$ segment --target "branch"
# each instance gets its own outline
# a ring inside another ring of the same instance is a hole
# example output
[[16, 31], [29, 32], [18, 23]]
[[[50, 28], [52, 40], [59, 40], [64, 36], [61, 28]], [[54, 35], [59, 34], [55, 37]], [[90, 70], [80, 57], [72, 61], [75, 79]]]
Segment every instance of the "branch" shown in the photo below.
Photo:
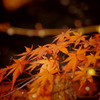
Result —
[[[7, 94], [0, 97], [0, 99], [12, 94], [17, 91], [21, 89], [27, 85], [28, 84], [34, 81], [40, 77], [36, 77], [28, 81], [18, 88], [12, 91]], [[62, 71], [59, 72], [62, 73]], [[56, 72], [55, 74], [57, 74]]]
[[[10, 25], [9, 23], [1, 23], [0, 26], [0, 31], [3, 32], [8, 33], [6, 34], [12, 35], [16, 34], [19, 35], [23, 35], [32, 37], [33, 36], [37, 36], [42, 37], [47, 36], [60, 34], [62, 31], [65, 32], [69, 29], [68, 28], [64, 29], [63, 28], [61, 29], [31, 29], [19, 28], [11, 26]], [[80, 32], [84, 34], [88, 34], [91, 33], [96, 32], [100, 33], [100, 25], [93, 25], [95, 26], [90, 26], [78, 28], [72, 29], [72, 30], [76, 31], [80, 33]]]
[[5, 95], [0, 97], [0, 99], [12, 94], [13, 93], [21, 89], [27, 85], [28, 84], [36, 80], [38, 77], [36, 77], [28, 81], [24, 84], [18, 88], [12, 91]]

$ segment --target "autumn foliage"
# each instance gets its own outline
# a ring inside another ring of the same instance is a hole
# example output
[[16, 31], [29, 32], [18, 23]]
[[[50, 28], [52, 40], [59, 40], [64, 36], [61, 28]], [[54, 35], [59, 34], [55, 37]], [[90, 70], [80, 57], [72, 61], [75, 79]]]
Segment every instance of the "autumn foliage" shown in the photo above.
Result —
[[[55, 99], [59, 95], [54, 96], [55, 93], [59, 92], [59, 84], [63, 86], [62, 83], [63, 83], [66, 88], [63, 88], [62, 90], [71, 97], [71, 93], [72, 93], [73, 96], [75, 94], [71, 92], [73, 91], [70, 92], [65, 85], [67, 85], [71, 82], [72, 83], [78, 81], [80, 82], [79, 91], [83, 87], [86, 82], [90, 82], [88, 83], [91, 84], [93, 83], [93, 77], [91, 76], [96, 76], [95, 70], [93, 74], [88, 71], [91, 69], [96, 69], [98, 66], [99, 68], [98, 63], [100, 63], [100, 34], [86, 35], [82, 35], [82, 33], [79, 33], [75, 31], [73, 31], [69, 29], [66, 33], [63, 32], [55, 37], [55, 38], [52, 42], [52, 43], [41, 46], [37, 46], [39, 47], [35, 49], [33, 49], [33, 45], [31, 48], [25, 46], [26, 51], [20, 54], [14, 55], [17, 56], [17, 59], [12, 58], [13, 62], [5, 68], [0, 69], [0, 81], [2, 84], [5, 83], [5, 80], [8, 80], [8, 83], [11, 84], [10, 90], [6, 92], [6, 89], [2, 94], [2, 95], [0, 93], [0, 96], [2, 96], [11, 91], [19, 87], [17, 87], [20, 82], [24, 84], [26, 82], [33, 79], [34, 78], [36, 78], [37, 79], [33, 81], [26, 85], [27, 89], [28, 89], [26, 93], [28, 99], [31, 100], [63, 100], [61, 99]], [[23, 79], [19, 79], [19, 77], [24, 73], [25, 73], [30, 77]], [[9, 75], [12, 76], [12, 80], [8, 79]], [[11, 94], [12, 96], [14, 95], [12, 94]]]

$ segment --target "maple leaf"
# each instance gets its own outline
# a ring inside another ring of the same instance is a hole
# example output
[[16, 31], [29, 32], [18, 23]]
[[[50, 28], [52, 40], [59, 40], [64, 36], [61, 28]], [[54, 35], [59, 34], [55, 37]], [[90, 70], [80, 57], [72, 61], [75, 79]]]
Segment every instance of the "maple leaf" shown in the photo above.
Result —
[[15, 56], [24, 56], [29, 55], [33, 48], [33, 44], [31, 48], [29, 48], [25, 46], [26, 52], [24, 52], [20, 54], [16, 54]]
[[[59, 66], [56, 66], [57, 61], [56, 63], [52, 58], [50, 59], [48, 59], [44, 57], [44, 60], [40, 60], [39, 62], [43, 64], [45, 64], [40, 68], [43, 68], [39, 70], [41, 71], [36, 75], [35, 76], [39, 78], [33, 82], [33, 83], [28, 87], [32, 89], [29, 91], [29, 94], [34, 94], [35, 92], [36, 97], [39, 97], [41, 95], [49, 95], [51, 92], [53, 87], [53, 83], [54, 75], [52, 75], [56, 73], [60, 71], [59, 70], [57, 67]], [[48, 70], [48, 67], [52, 67], [50, 68]], [[45, 61], [46, 59], [47, 61], [48, 62]]]
[[93, 37], [90, 37], [88, 41], [90, 46], [94, 46], [95, 47], [96, 46], [96, 42], [94, 38], [93, 40]]
[[65, 70], [68, 71], [70, 71], [72, 68], [73, 73], [80, 62], [80, 61], [83, 62], [81, 61], [86, 61], [87, 60], [85, 55], [85, 51], [86, 53], [87, 49], [82, 49], [81, 45], [79, 48], [80, 49], [73, 49], [76, 50], [71, 53], [68, 53], [69, 58], [68, 56], [63, 62], [68, 62], [65, 66]]
[[[72, 72], [74, 72], [79, 62], [77, 58], [74, 56], [73, 55], [74, 58], [69, 61], [64, 67], [64, 70], [68, 72], [69, 71], [72, 69]], [[72, 62], [73, 62], [73, 63], [72, 64]]]
[[[8, 84], [1, 83], [0, 86], [0, 97], [3, 96], [9, 92], [10, 92], [11, 83], [6, 83]], [[10, 100], [11, 96], [12, 95], [9, 95], [5, 97], [0, 99], [1, 100]]]
[[[56, 39], [54, 39], [54, 41], [58, 40], [56, 44], [57, 48], [62, 52], [64, 53], [68, 53], [68, 51], [66, 47], [67, 47], [73, 42], [69, 41], [69, 40], [71, 36], [70, 35], [71, 31], [69, 30], [65, 33], [62, 32], [62, 34], [58, 35]], [[54, 49], [54, 48], [53, 47], [53, 49]]]
[[87, 60], [88, 60], [86, 64], [87, 68], [90, 64], [94, 64], [92, 65], [95, 66], [98, 59], [100, 59], [100, 56], [98, 52], [97, 51], [95, 55], [94, 55], [91, 53], [90, 55], [86, 56]]
[[99, 53], [97, 54], [100, 54], [100, 44], [98, 45], [94, 48], [95, 51]]
[[95, 51], [100, 52], [100, 34], [96, 34], [94, 37], [95, 42], [95, 46], [94, 50], [97, 50]]
[[44, 72], [44, 70], [48, 70], [49, 71], [53, 68], [60, 70], [59, 69], [59, 64], [57, 60], [55, 60], [51, 57], [48, 59], [47, 57], [43, 57], [43, 59], [42, 60], [38, 60], [38, 63], [42, 64], [41, 69], [40, 67], [40, 72]]
[[70, 44], [73, 42], [67, 41], [63, 42], [62, 40], [60, 43], [59, 41], [56, 45], [59, 50], [60, 51], [66, 54], [68, 53], [67, 47], [71, 45]]
[[[94, 93], [97, 92], [97, 84], [98, 83], [94, 82], [90, 84], [90, 82], [86, 82], [83, 88], [85, 88], [86, 91], [86, 87], [87, 86], [91, 87], [90, 88], [88, 92], [87, 90], [86, 93], [87, 95], [87, 93], [92, 96], [93, 96]], [[85, 92], [85, 91], [84, 90], [84, 92]]]
[[[57, 44], [48, 44], [48, 46], [49, 46], [47, 51], [48, 53], [56, 56], [59, 51], [60, 51], [67, 54], [68, 52], [67, 48], [66, 47], [70, 44], [67, 42], [60, 42], [62, 43], [55, 45]], [[55, 56], [55, 58], [56, 58], [56, 57]]]
[[100, 95], [100, 92], [96, 94], [96, 95]]
[[45, 45], [48, 47], [47, 53], [49, 54], [56, 55], [58, 55], [56, 54], [60, 51], [59, 50], [56, 44], [49, 44]]
[[4, 68], [0, 69], [0, 82], [4, 79], [4, 75], [5, 75], [8, 69], [7, 68]]
[[49, 95], [45, 96], [41, 96], [36, 100], [51, 100], [51, 96], [47, 96]]
[[38, 99], [41, 95], [42, 96], [46, 97], [44, 96], [50, 95], [50, 94], [52, 90], [54, 81], [53, 83], [54, 77], [54, 75], [52, 75], [58, 71], [56, 70], [52, 69], [54, 70], [48, 71], [49, 70], [44, 70], [44, 72], [42, 72], [36, 75], [37, 76], [39, 76], [37, 80], [35, 80], [31, 85], [30, 83], [29, 88], [31, 89], [28, 93], [28, 94], [32, 94], [36, 96], [34, 97]]
[[38, 61], [34, 61], [29, 63], [31, 64], [27, 67], [29, 68], [24, 69], [27, 70], [25, 71], [30, 70], [31, 73], [36, 67], [37, 67], [41, 64], [37, 62], [40, 62]]
[[80, 85], [78, 80], [77, 82], [73, 83], [73, 87], [75, 92], [78, 97], [83, 96], [85, 96], [87, 93], [89, 96], [93, 96], [94, 93], [97, 92], [97, 83], [93, 82], [94, 83], [91, 83], [87, 81], [85, 83], [79, 91], [79, 87]]
[[68, 54], [69, 53], [67, 48], [63, 46], [59, 45], [61, 46], [58, 46], [58, 49], [62, 52], [66, 54]]
[[75, 48], [80, 42], [81, 41], [85, 41], [85, 37], [88, 37], [86, 35], [82, 35], [82, 33], [73, 32], [74, 35], [71, 36], [70, 41], [75, 43]]
[[[36, 76], [40, 76], [39, 77], [37, 80], [37, 83], [40, 83], [42, 85], [40, 86], [45, 86], [46, 84], [47, 79], [49, 82], [49, 83], [53, 84], [53, 74], [57, 72], [58, 72], [58, 70], [54, 70], [48, 71], [49, 70], [44, 70], [44, 72], [42, 72], [36, 75]], [[38, 82], [38, 81], [42, 81], [40, 82], [42, 83]]]
[[80, 43], [84, 45], [84, 48], [88, 48], [86, 47], [91, 46], [95, 47], [96, 46], [96, 42], [95, 39], [92, 38], [94, 37], [90, 37], [89, 40], [86, 40]]
[[54, 75], [52, 75], [58, 72], [59, 72], [58, 65], [57, 66], [58, 62], [52, 59], [52, 56], [49, 60], [47, 57], [42, 57], [45, 59], [37, 61], [38, 63], [43, 64], [41, 67], [40, 72], [36, 75], [35, 76], [39, 78], [33, 82], [33, 83], [29, 85], [29, 87], [31, 90], [27, 93], [35, 95], [32, 97], [35, 98], [39, 99], [39, 98], [41, 95], [45, 97], [45, 96], [50, 95], [51, 91], [52, 91], [53, 85], [54, 81], [53, 83]]
[[45, 45], [44, 46], [40, 46], [37, 48], [31, 51], [30, 55], [32, 55], [28, 58], [30, 59], [31, 58], [35, 59], [36, 58], [40, 59], [42, 56], [47, 54], [48, 47]]
[[[45, 51], [49, 53], [48, 54], [54, 53], [52, 54], [53, 58], [51, 56], [49, 60], [47, 57], [43, 56], [42, 55], [41, 59], [37, 59], [34, 61], [30, 62], [30, 66], [25, 70], [31, 70], [31, 71], [35, 69], [35, 68], [41, 64], [42, 64], [41, 69], [42, 70], [44, 68], [50, 69], [50, 65], [51, 67], [53, 63], [54, 65], [54, 61], [56, 65], [58, 62], [53, 60], [54, 57], [56, 60], [57, 55], [55, 54], [59, 51], [56, 45], [54, 44], [47, 44], [46, 47], [49, 47], [45, 49], [48, 51]], [[30, 60], [32, 60], [31, 58]], [[54, 48], [54, 49], [53, 50], [53, 48]], [[47, 66], [48, 66], [48, 67], [47, 68]]]
[[93, 81], [92, 75], [91, 75], [86, 72], [90, 69], [86, 68], [78, 67], [80, 70], [81, 71], [76, 71], [75, 74], [75, 78], [74, 76], [73, 81], [80, 80], [80, 86], [79, 90], [80, 90], [82, 86], [83, 86], [86, 81], [88, 81], [92, 83]]
[[97, 39], [100, 40], [100, 34], [94, 34], [94, 37], [97, 41]]
[[53, 43], [56, 41], [57, 41], [57, 43], [61, 41], [66, 41], [64, 40], [70, 39], [70, 33], [72, 32], [70, 28], [68, 31], [64, 33], [63, 31], [61, 34], [57, 35], [55, 39], [54, 38]]
[[15, 63], [7, 67], [7, 68], [9, 71], [5, 77], [6, 77], [12, 73], [13, 77], [12, 82], [12, 86], [11, 90], [13, 87], [15, 82], [19, 75], [23, 72], [25, 65], [29, 63], [29, 62], [24, 59], [27, 57], [24, 56], [18, 59], [13, 59]]

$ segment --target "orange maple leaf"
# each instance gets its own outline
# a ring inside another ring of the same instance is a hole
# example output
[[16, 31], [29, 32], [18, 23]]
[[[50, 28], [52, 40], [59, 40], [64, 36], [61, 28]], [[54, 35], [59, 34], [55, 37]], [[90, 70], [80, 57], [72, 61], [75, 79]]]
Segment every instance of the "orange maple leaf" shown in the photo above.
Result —
[[24, 56], [29, 55], [33, 48], [33, 44], [31, 48], [29, 48], [25, 46], [26, 52], [24, 52], [20, 54], [16, 54], [15, 56]]
[[86, 40], [80, 43], [85, 47], [83, 48], [88, 48], [86, 47], [91, 46], [96, 47], [96, 41], [95, 40], [92, 36], [88, 39], [90, 40]]
[[94, 34], [94, 37], [97, 41], [97, 39], [100, 40], [100, 34]]
[[82, 47], [79, 47], [79, 49], [73, 49], [76, 50], [71, 53], [68, 53], [69, 58], [68, 56], [63, 62], [68, 62], [65, 66], [65, 70], [68, 71], [72, 69], [73, 73], [74, 72], [76, 68], [80, 62], [80, 60], [82, 64], [82, 61], [86, 61], [87, 59], [85, 55], [85, 51], [86, 53], [87, 49], [82, 49]]
[[[7, 84], [1, 83], [0, 86], [0, 97], [1, 97], [8, 93], [9, 91], [10, 93], [11, 83], [5, 83]], [[11, 95], [9, 95], [5, 97], [0, 99], [1, 100], [10, 100], [11, 99]]]
[[96, 64], [98, 59], [100, 59], [100, 56], [98, 52], [94, 55], [91, 53], [91, 54], [86, 56], [87, 60], [88, 60], [86, 64], [86, 68], [87, 67], [91, 64], [93, 64], [94, 68]]
[[61, 34], [57, 35], [55, 39], [54, 38], [53, 42], [53, 44], [56, 40], [58, 44], [60, 42], [63, 41], [64, 43], [65, 40], [70, 39], [70, 33], [72, 32], [70, 28], [68, 31], [64, 33], [63, 31]]
[[49, 54], [56, 55], [58, 55], [56, 54], [60, 51], [59, 50], [56, 44], [49, 44], [45, 45], [48, 47], [47, 53]]
[[56, 45], [57, 44], [47, 44], [48, 48], [47, 53], [50, 54], [54, 55], [56, 59], [56, 57], [58, 52], [60, 51], [67, 54], [68, 52], [67, 48], [66, 47], [70, 44], [67, 42], [62, 42]]
[[88, 81], [92, 83], [93, 81], [92, 75], [91, 75], [86, 72], [90, 69], [88, 68], [77, 67], [81, 70], [80, 71], [76, 71], [75, 74], [75, 78], [74, 76], [73, 81], [80, 80], [80, 88], [78, 89], [82, 89], [81, 88], [84, 84], [87, 80]]
[[89, 96], [93, 96], [96, 91], [97, 93], [97, 83], [95, 82], [91, 83], [87, 81], [85, 83], [79, 91], [80, 84], [78, 80], [77, 82], [73, 83], [73, 87], [75, 92], [78, 97], [87, 95], [88, 93]]
[[25, 71], [30, 70], [31, 73], [36, 67], [37, 67], [41, 64], [37, 62], [40, 62], [38, 61], [34, 61], [29, 63], [31, 64], [24, 70], [27, 70]]
[[43, 57], [43, 59], [42, 60], [38, 60], [38, 63], [42, 64], [41, 69], [40, 67], [40, 72], [44, 72], [44, 70], [48, 70], [49, 71], [53, 68], [54, 68], [58, 70], [59, 70], [59, 65], [58, 61], [54, 59], [51, 57], [48, 59], [47, 57]]
[[18, 59], [13, 59], [15, 63], [7, 67], [7, 68], [9, 71], [5, 77], [6, 77], [12, 73], [13, 77], [12, 82], [12, 88], [10, 89], [13, 89], [14, 84], [19, 75], [23, 72], [25, 65], [29, 63], [29, 62], [24, 59], [27, 57], [24, 56]]
[[62, 52], [66, 54], [68, 54], [69, 53], [67, 48], [63, 46], [59, 45], [61, 46], [58, 46], [58, 49]]
[[4, 79], [4, 75], [5, 75], [8, 69], [7, 68], [4, 68], [0, 69], [0, 82]]
[[37, 48], [31, 51], [30, 55], [32, 55], [28, 58], [30, 59], [31, 58], [35, 59], [36, 58], [40, 59], [42, 56], [47, 54], [48, 47], [46, 46], [48, 45], [43, 45], [45, 46], [40, 46]]
[[82, 35], [82, 33], [73, 32], [74, 35], [71, 36], [70, 41], [75, 43], [75, 48], [80, 42], [81, 41], [85, 41], [85, 37], [88, 37], [86, 35]]
[[58, 72], [58, 71], [52, 68], [51, 69], [50, 71], [49, 71], [45, 69], [44, 72], [38, 74], [35, 76], [39, 76], [37, 80], [35, 80], [31, 85], [30, 83], [29, 87], [31, 90], [27, 93], [30, 94], [35, 95], [35, 97], [33, 95], [33, 98], [38, 98], [37, 99], [41, 96], [45, 96], [44, 97], [48, 95], [49, 96], [52, 91], [53, 85], [54, 81], [53, 83], [54, 79], [54, 75], [53, 74], [57, 72]]

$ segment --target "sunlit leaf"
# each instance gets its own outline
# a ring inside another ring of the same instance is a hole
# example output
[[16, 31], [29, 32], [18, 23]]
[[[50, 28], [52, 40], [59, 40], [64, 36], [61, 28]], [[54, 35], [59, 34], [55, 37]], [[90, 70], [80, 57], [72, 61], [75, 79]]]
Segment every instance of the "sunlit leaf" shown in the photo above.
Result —
[[80, 42], [81, 41], [85, 41], [85, 37], [88, 37], [86, 35], [82, 35], [82, 33], [73, 32], [73, 34], [75, 35], [71, 36], [70, 40], [71, 42], [75, 42], [75, 48]]

